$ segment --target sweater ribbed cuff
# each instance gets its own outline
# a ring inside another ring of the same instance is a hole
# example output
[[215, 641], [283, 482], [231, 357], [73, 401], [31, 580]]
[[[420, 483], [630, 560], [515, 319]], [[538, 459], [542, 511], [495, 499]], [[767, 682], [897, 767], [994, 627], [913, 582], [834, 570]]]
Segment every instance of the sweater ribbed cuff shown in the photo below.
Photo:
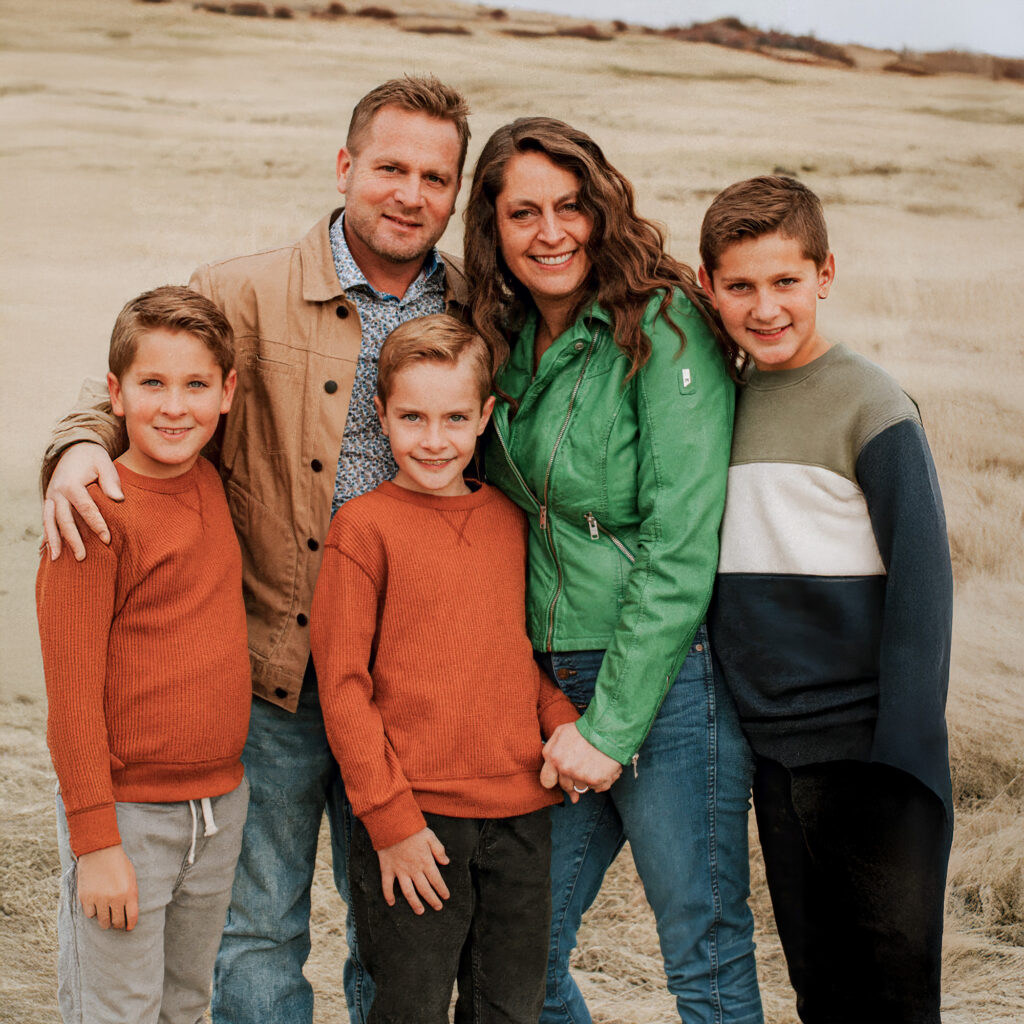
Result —
[[115, 803], [106, 804], [66, 814], [71, 848], [77, 858], [97, 850], [121, 844], [116, 814]]
[[426, 827], [426, 821], [411, 791], [406, 789], [388, 803], [359, 817], [368, 832], [374, 849], [379, 851], [412, 836]]

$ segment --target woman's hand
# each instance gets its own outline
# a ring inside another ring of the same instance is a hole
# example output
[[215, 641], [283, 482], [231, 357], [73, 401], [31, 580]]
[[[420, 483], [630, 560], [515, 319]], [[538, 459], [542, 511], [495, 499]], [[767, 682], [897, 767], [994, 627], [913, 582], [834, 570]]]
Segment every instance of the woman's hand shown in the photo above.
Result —
[[415, 914], [422, 915], [425, 911], [419, 896], [434, 909], [439, 911], [450, 894], [438, 869], [437, 864], [447, 865], [449, 861], [443, 845], [431, 829], [425, 828], [406, 839], [378, 851], [381, 874], [383, 896], [390, 907], [395, 905], [394, 885], [395, 881]]
[[608, 790], [621, 774], [622, 766], [615, 760], [599, 750], [581, 736], [574, 722], [558, 726], [544, 746], [543, 753], [546, 764], [555, 770], [561, 783], [562, 779], [573, 780], [575, 794], [585, 787], [601, 792]]

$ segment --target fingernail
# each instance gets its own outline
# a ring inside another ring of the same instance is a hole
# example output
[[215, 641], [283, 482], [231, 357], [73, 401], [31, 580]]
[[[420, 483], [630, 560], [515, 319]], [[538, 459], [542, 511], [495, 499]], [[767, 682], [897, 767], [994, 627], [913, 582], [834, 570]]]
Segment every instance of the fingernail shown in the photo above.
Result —
[[110, 536], [109, 532], [105, 531], [100, 534], [101, 541], [105, 544], [109, 544], [110, 540]]

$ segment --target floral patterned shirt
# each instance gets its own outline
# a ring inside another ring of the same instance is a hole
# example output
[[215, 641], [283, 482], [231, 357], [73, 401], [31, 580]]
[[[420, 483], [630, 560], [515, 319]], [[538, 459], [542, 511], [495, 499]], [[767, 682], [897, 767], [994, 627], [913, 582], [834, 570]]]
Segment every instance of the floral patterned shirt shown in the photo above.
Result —
[[332, 515], [345, 502], [373, 489], [383, 481], [392, 479], [397, 471], [387, 439], [382, 433], [373, 402], [376, 392], [378, 357], [384, 340], [395, 327], [411, 319], [444, 311], [445, 267], [435, 248], [428, 253], [421, 272], [402, 298], [375, 290], [369, 283], [351, 255], [344, 236], [342, 214], [330, 228], [330, 239], [336, 271], [347, 298], [355, 304], [361, 323], [361, 346], [339, 458], [332, 507]]

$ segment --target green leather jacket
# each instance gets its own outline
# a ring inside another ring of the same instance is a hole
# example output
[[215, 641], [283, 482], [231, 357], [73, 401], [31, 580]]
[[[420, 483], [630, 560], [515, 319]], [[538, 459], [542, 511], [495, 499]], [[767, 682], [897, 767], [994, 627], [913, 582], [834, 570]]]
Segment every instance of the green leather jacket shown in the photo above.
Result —
[[636, 756], [703, 620], [712, 591], [718, 556], [718, 529], [724, 505], [734, 407], [734, 388], [711, 332], [689, 300], [678, 292], [668, 310], [688, 339], [681, 354], [678, 336], [657, 312], [661, 298], [651, 299], [643, 324], [654, 351], [648, 363], [627, 383], [628, 361], [614, 343], [607, 313], [594, 304], [546, 350], [534, 379], [532, 370], [536, 314], [526, 322], [498, 379], [502, 390], [520, 402], [515, 414], [499, 399], [487, 453], [487, 477], [529, 513], [528, 631], [537, 650], [606, 650], [593, 701], [577, 725], [582, 735], [596, 747], [625, 765]]

